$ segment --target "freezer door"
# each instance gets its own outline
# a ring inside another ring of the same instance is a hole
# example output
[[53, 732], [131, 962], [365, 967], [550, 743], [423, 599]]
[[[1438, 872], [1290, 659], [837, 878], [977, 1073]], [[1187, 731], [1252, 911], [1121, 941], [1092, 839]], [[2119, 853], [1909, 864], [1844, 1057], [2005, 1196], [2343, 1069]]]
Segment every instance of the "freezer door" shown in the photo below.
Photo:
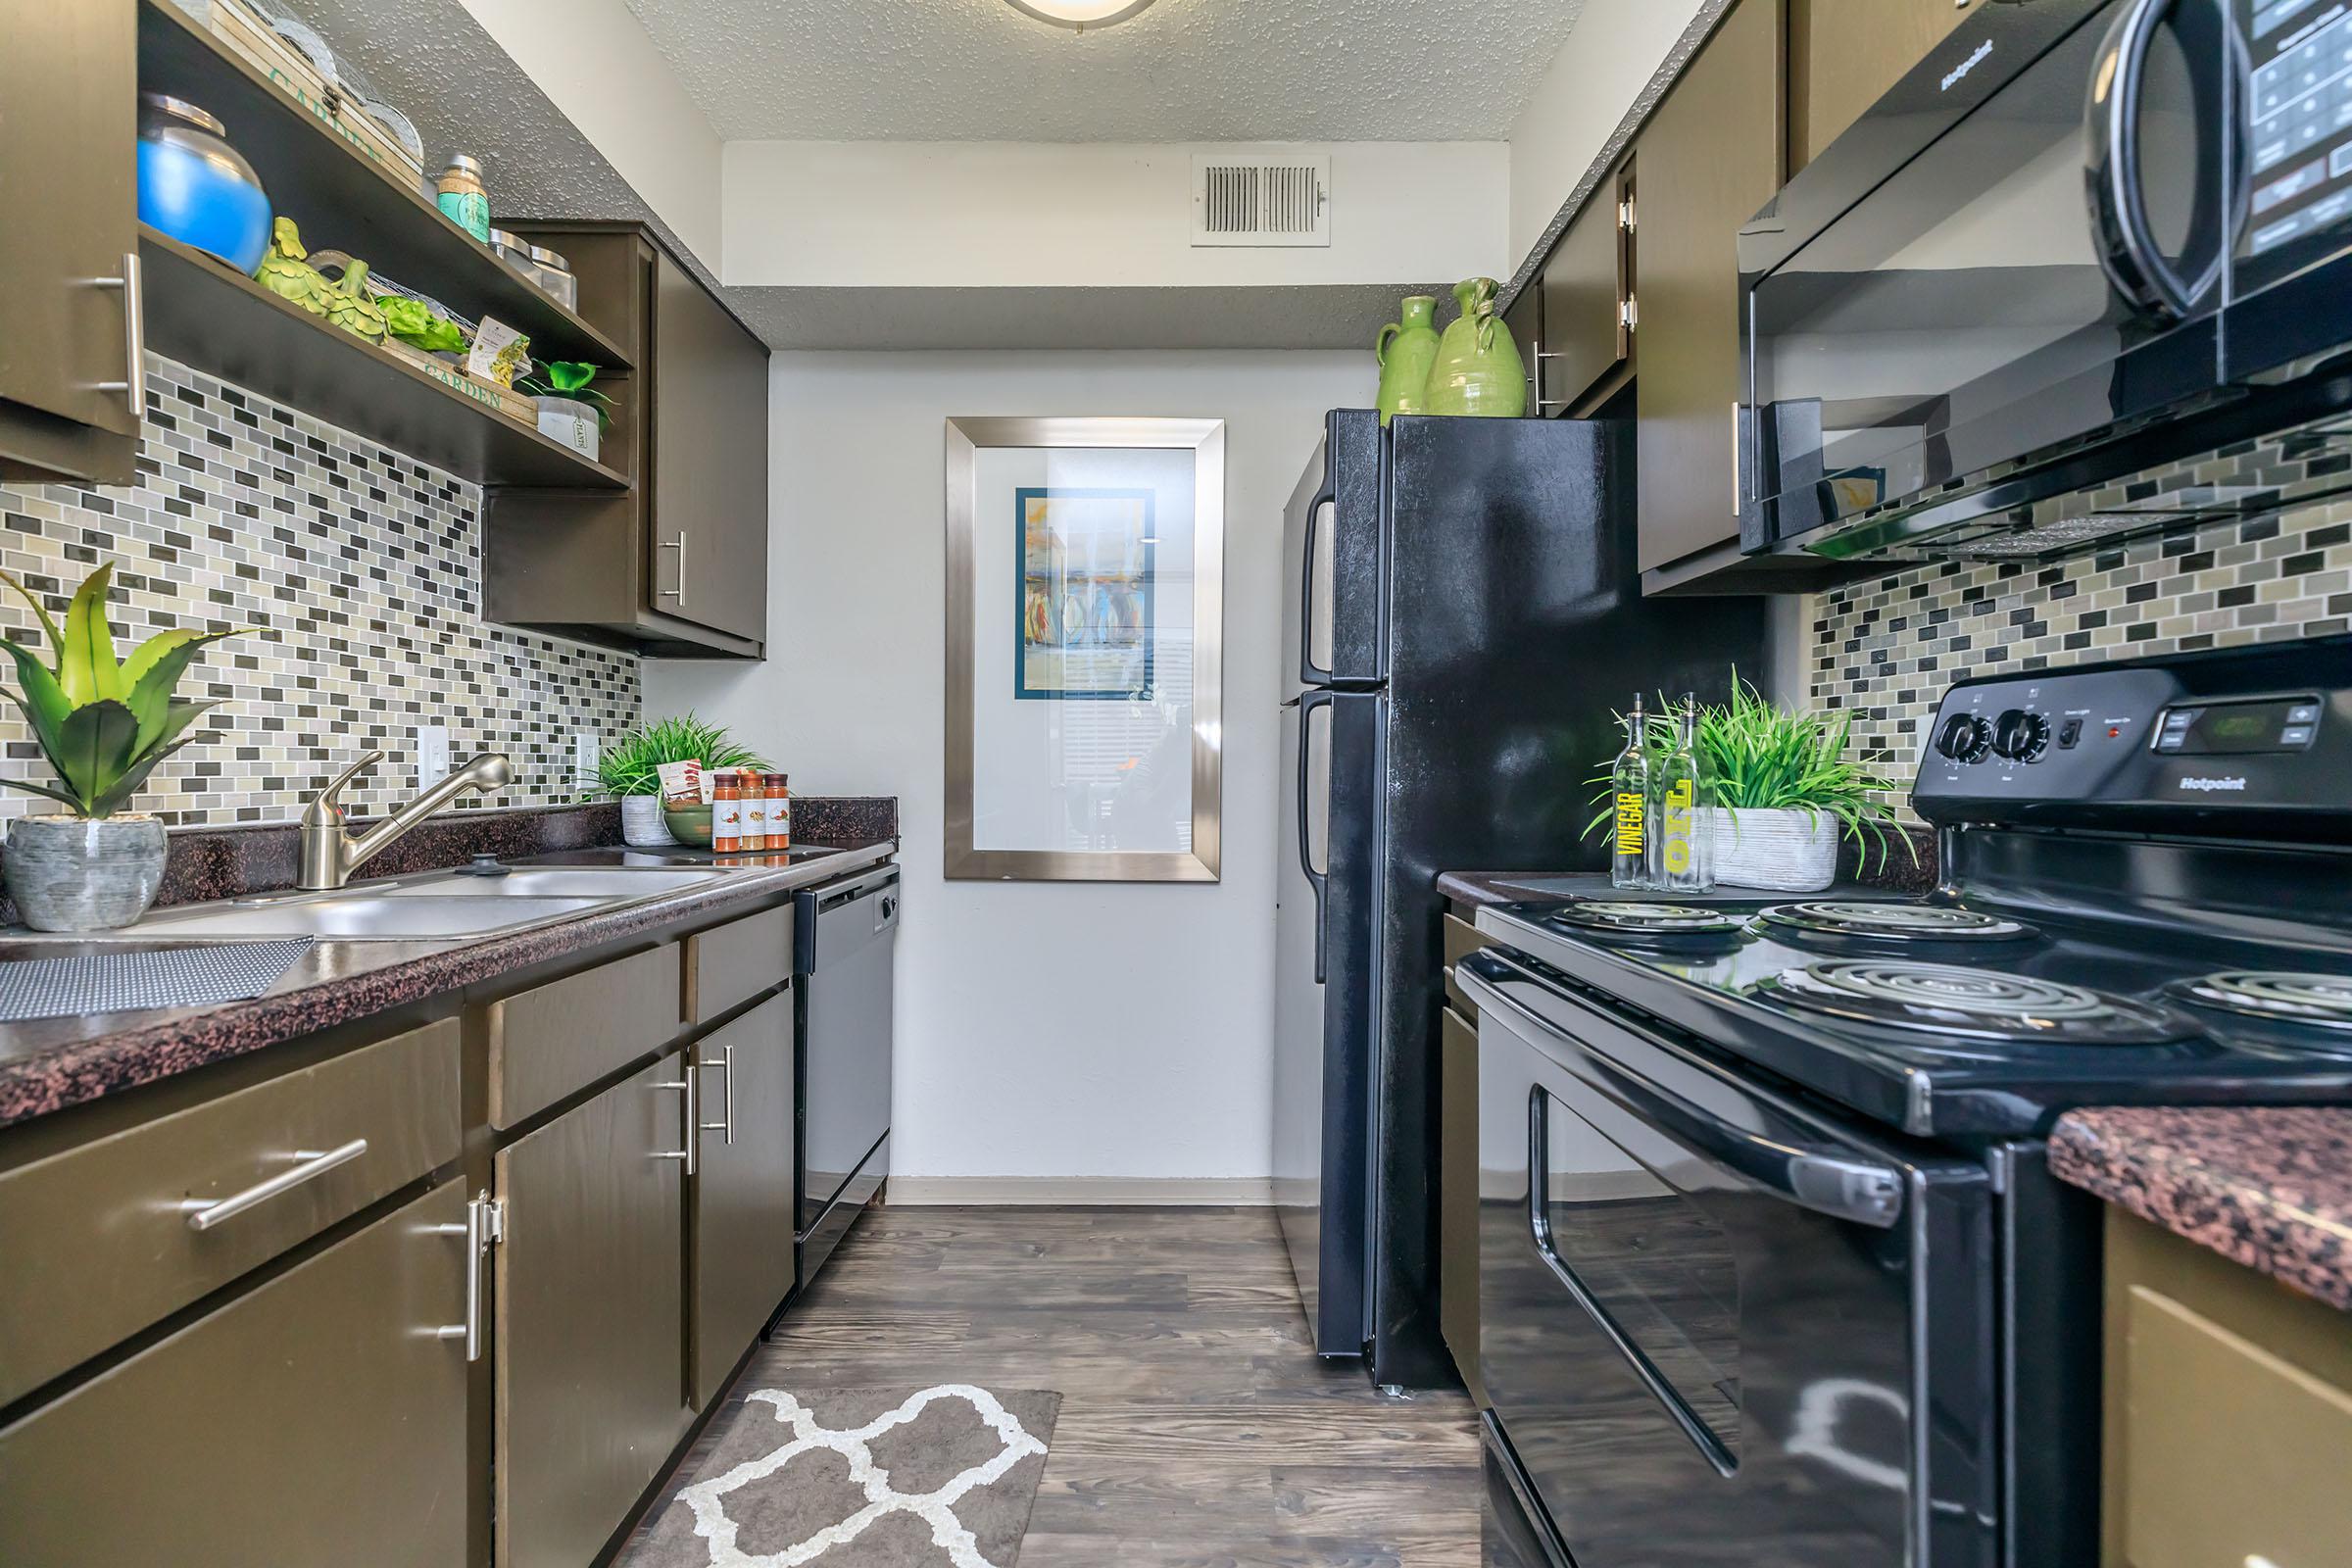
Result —
[[1372, 952], [1381, 701], [1377, 695], [1312, 692], [1282, 710], [1284, 825], [1278, 888], [1273, 1170], [1275, 1205], [1319, 1354], [1360, 1355], [1368, 1335], [1371, 1081], [1377, 972]]
[[1286, 510], [1284, 680], [1299, 688], [1361, 687], [1385, 679], [1384, 629], [1383, 471], [1385, 441], [1374, 411], [1338, 410], [1326, 416], [1326, 432]]

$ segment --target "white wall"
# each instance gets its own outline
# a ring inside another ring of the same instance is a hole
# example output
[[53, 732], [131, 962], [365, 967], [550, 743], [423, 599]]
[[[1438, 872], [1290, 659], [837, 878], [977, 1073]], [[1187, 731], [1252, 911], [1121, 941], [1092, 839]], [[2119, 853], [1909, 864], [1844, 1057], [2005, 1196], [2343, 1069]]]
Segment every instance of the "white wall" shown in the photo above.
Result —
[[650, 36], [621, 0], [463, 0], [477, 23], [527, 74], [706, 267], [716, 272], [721, 263], [720, 140], [701, 110], [658, 53]]
[[[1369, 404], [1375, 372], [1363, 353], [778, 354], [772, 368], [770, 659], [753, 667], [648, 661], [644, 677], [649, 713], [696, 706], [774, 755], [800, 792], [900, 796], [906, 901], [899, 956], [894, 1172], [917, 1178], [1103, 1178], [1206, 1182], [1263, 1179], [1268, 1163], [1282, 511], [1333, 406]], [[1213, 886], [946, 883], [941, 876], [944, 751], [944, 420], [953, 416], [1091, 414], [1215, 416], [1229, 421], [1223, 882]]]
[[1193, 247], [1190, 242], [1192, 158], [1197, 153], [1283, 150], [1223, 144], [735, 142], [724, 147], [725, 282], [753, 286], [970, 287], [1231, 286], [1421, 283], [1509, 271], [1504, 226], [1508, 157], [1502, 143], [1318, 143], [1332, 158], [1330, 246], [1289, 248]]
[[1513, 272], [1542, 235], [1702, 6], [1705, 0], [1587, 0], [1571, 31], [1509, 133], [1508, 245], [1510, 260], [1501, 276]]

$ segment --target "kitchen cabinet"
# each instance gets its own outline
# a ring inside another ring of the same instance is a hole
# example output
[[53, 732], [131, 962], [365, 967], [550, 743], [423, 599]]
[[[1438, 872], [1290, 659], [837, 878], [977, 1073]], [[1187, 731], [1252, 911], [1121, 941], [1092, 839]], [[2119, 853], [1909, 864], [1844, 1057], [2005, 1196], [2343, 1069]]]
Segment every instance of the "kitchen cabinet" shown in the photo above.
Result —
[[2107, 1214], [2103, 1544], [2104, 1568], [2197, 1568], [2341, 1562], [2352, 1536], [2352, 1494], [2343, 1485], [2347, 1455], [2352, 1455], [2352, 1317], [2113, 1207]]
[[695, 1043], [692, 1063], [698, 1078], [698, 1160], [694, 1181], [695, 1395], [698, 1408], [711, 1408], [738, 1362], [788, 1296], [795, 1280], [796, 1154], [794, 999], [788, 990]]
[[640, 224], [515, 225], [515, 231], [565, 254], [580, 278], [583, 307], [596, 326], [634, 351], [633, 396], [613, 419], [614, 465], [633, 462], [639, 482], [626, 494], [607, 497], [520, 492], [500, 494], [490, 512], [485, 534], [486, 612], [493, 620], [654, 654], [760, 658], [765, 634], [767, 536], [767, 349]]
[[1544, 328], [1542, 389], [1544, 410], [1574, 410], [1602, 382], [1633, 367], [1640, 304], [1633, 285], [1634, 238], [1633, 176], [1630, 165], [1603, 178], [1567, 227], [1541, 273]]
[[1545, 416], [1553, 412], [1540, 402], [1542, 360], [1542, 296], [1539, 276], [1528, 280], [1502, 316], [1503, 327], [1510, 335], [1520, 355], [1527, 380], [1526, 411], [1530, 416]]
[[366, 1564], [397, 1568], [459, 1568], [467, 1546], [465, 1184], [449, 1181], [0, 1430], [0, 1512], [11, 1568], [85, 1568], [91, 1564]]
[[1637, 136], [1641, 337], [1638, 406], [1639, 562], [1647, 591], [1685, 585], [1720, 565], [1739, 565], [1740, 438], [1737, 232], [1778, 190], [1783, 163], [1782, 94], [1784, 38], [1781, 0], [1739, 0]]
[[134, 189], [137, 64], [135, 0], [76, 0], [71, 4], [13, 4], [7, 8], [6, 46], [0, 48], [0, 100], [8, 132], [0, 135], [0, 193], [5, 193], [13, 226], [0, 249], [0, 301], [6, 301], [6, 329], [0, 331], [0, 479], [73, 478], [90, 482], [129, 482], [143, 409], [136, 202]]
[[685, 1397], [684, 1202], [694, 1101], [683, 1056], [672, 1052], [497, 1152], [493, 1160], [503, 1232], [495, 1256], [495, 1558], [502, 1568], [572, 1568], [593, 1560], [666, 1460], [691, 1420]]
[[1982, 0], [1788, 0], [1788, 107], [1790, 173], [1811, 161], [1985, 1]]

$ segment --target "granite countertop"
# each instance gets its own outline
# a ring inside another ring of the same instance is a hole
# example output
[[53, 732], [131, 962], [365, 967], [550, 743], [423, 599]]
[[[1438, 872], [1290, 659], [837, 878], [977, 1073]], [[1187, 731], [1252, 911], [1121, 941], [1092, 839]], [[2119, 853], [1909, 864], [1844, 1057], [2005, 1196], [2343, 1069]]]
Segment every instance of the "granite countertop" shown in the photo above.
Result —
[[2143, 1107], [2078, 1110], [2060, 1118], [2050, 1144], [2051, 1168], [2059, 1177], [2172, 1232], [2347, 1311], [2352, 1311], [2352, 1107]]
[[[885, 833], [840, 848], [796, 843], [796, 862], [780, 865], [732, 864], [710, 883], [521, 930], [432, 941], [320, 940], [262, 998], [200, 1007], [70, 1016], [0, 1025], [0, 1128], [38, 1117], [555, 958], [760, 901], [887, 860], [897, 853], [896, 810], [891, 803]], [[708, 851], [629, 851], [612, 844], [564, 843], [574, 825], [553, 811], [543, 823], [518, 812], [447, 839], [442, 864], [463, 863], [468, 853], [504, 853], [516, 864], [712, 863]], [[136, 951], [186, 945], [160, 939], [146, 944], [118, 937], [93, 941], [0, 933], [0, 960]], [[215, 897], [242, 896], [270, 889], [250, 883], [207, 889]]]

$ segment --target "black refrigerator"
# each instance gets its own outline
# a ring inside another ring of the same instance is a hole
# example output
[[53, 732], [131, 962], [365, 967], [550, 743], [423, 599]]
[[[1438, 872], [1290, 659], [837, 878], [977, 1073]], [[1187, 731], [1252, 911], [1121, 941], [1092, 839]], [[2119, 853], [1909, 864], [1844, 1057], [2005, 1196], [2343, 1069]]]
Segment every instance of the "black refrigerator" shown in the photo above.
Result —
[[1582, 870], [1605, 866], [1603, 841], [1583, 838], [1593, 790], [1588, 781], [1624, 744], [1615, 718], [1637, 691], [1724, 695], [1735, 670], [1764, 676], [1765, 613], [1759, 599], [1642, 599], [1638, 582], [1633, 421], [1397, 417], [1384, 430], [1373, 411], [1338, 410], [1287, 511], [1281, 865], [1278, 890], [1273, 1173], [1276, 1209], [1320, 1354], [1362, 1357], [1377, 1384], [1440, 1386], [1454, 1376], [1438, 1330], [1439, 1024], [1443, 958], [1436, 875], [1446, 869]]

